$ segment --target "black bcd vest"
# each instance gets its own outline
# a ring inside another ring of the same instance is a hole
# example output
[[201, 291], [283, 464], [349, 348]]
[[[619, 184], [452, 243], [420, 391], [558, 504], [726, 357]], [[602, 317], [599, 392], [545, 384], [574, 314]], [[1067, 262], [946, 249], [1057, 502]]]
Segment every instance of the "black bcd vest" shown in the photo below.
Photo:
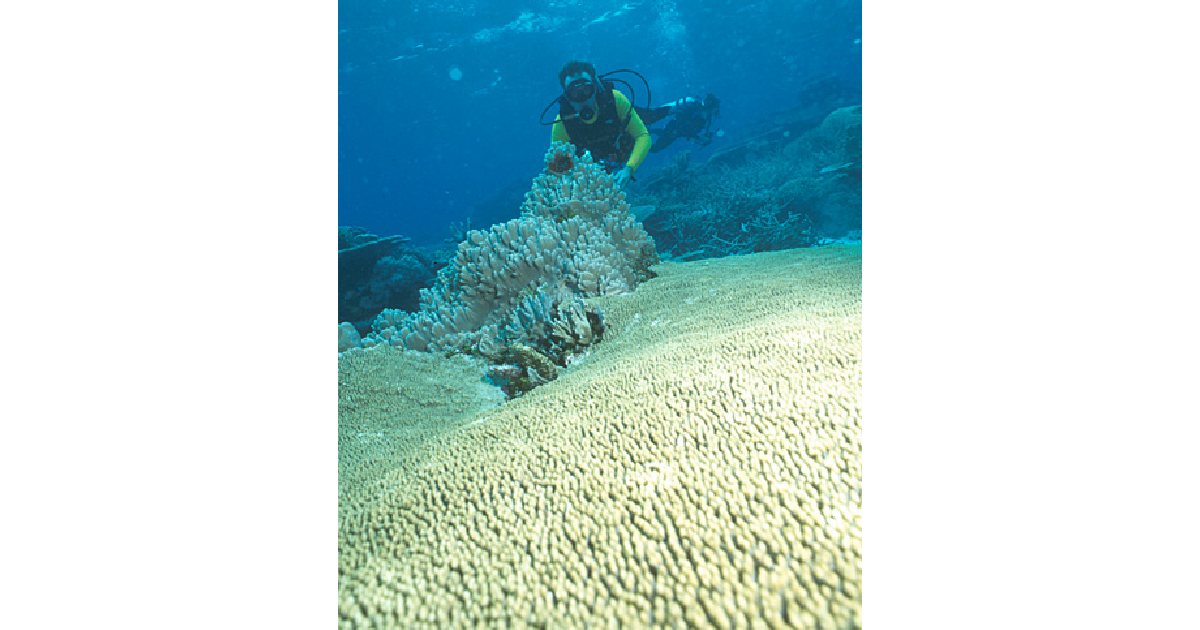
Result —
[[582, 155], [585, 150], [590, 151], [594, 160], [606, 160], [620, 165], [625, 163], [632, 152], [634, 142], [632, 137], [625, 128], [629, 120], [620, 118], [610, 82], [605, 82], [604, 89], [599, 91], [597, 95], [598, 114], [594, 122], [587, 124], [577, 117], [575, 111], [565, 100], [560, 103], [560, 119], [571, 141], [576, 146], [576, 155]]

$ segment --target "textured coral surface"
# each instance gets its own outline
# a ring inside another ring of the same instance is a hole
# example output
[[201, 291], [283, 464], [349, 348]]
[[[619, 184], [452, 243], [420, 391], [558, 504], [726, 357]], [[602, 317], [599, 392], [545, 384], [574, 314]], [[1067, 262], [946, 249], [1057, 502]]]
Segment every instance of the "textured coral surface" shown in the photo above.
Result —
[[347, 628], [505, 626], [580, 627], [860, 627], [861, 479], [860, 407], [861, 247], [840, 246], [658, 265], [658, 275], [629, 294], [593, 299], [607, 312], [608, 337], [554, 381], [499, 407], [469, 399], [478, 374], [460, 356], [452, 370], [435, 379], [437, 355], [423, 355], [424, 373], [403, 364], [417, 353], [351, 353], [340, 358], [340, 626]]
[[862, 107], [854, 106], [833, 110], [820, 125], [800, 133], [794, 117], [783, 116], [783, 127], [773, 127], [756, 138], [717, 152], [704, 164], [692, 165], [687, 153], [679, 153], [675, 164], [637, 189], [631, 202], [644, 209], [638, 214], [664, 258], [686, 260], [812, 246], [828, 239], [847, 237], [848, 232], [861, 229]]
[[[374, 319], [372, 332], [361, 341], [363, 346], [391, 345], [416, 350], [442, 351], [449, 350], [485, 355], [500, 350], [500, 330], [509, 329], [509, 336], [533, 338], [531, 326], [541, 323], [552, 323], [576, 296], [596, 296], [627, 292], [648, 276], [648, 268], [659, 261], [653, 241], [629, 211], [624, 195], [611, 178], [586, 155], [570, 159], [570, 169], [564, 172], [546, 171], [535, 177], [519, 218], [481, 230], [469, 231], [449, 265], [441, 270], [433, 287], [421, 291], [421, 309], [413, 313], [387, 308]], [[556, 156], [573, 155], [573, 146], [555, 142], [545, 155], [547, 168], [556, 163]], [[539, 293], [551, 306], [539, 309], [523, 308], [522, 302]]]

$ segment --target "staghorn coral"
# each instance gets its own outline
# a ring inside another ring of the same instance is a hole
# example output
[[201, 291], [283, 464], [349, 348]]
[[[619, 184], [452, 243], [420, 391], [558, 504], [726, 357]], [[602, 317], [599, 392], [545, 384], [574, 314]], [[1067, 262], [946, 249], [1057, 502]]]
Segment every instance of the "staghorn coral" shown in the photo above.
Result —
[[585, 362], [509, 404], [444, 425], [428, 425], [402, 445], [371, 437], [422, 423], [446, 398], [440, 390], [412, 396], [428, 383], [422, 375], [409, 382], [407, 363], [381, 374], [385, 357], [372, 357], [374, 371], [359, 377], [364, 352], [340, 358], [340, 433], [348, 437], [339, 458], [339, 628], [445, 628], [452, 627], [861, 628], [861, 247], [839, 246], [661, 265], [660, 276], [628, 295], [592, 299], [605, 309], [609, 332]]
[[518, 343], [536, 350], [557, 365], [565, 365], [571, 353], [579, 352], [600, 335], [590, 327], [603, 320], [592, 308], [590, 313], [579, 298], [627, 293], [651, 275], [650, 266], [659, 262], [653, 241], [631, 214], [623, 194], [588, 154], [573, 159], [567, 172], [554, 172], [562, 163], [561, 156], [574, 150], [569, 144], [557, 143], [545, 155], [547, 169], [534, 180], [518, 218], [486, 229], [469, 231], [449, 265], [439, 271], [433, 287], [421, 291], [420, 309], [413, 313], [386, 309], [376, 318], [362, 344], [369, 347], [383, 344], [424, 351], [453, 351], [500, 358], [505, 345]]

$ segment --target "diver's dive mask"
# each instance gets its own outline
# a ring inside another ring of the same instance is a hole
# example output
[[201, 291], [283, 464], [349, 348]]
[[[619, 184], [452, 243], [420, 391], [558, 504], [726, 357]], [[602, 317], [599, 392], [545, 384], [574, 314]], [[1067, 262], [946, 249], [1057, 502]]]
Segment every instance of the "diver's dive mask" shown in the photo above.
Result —
[[595, 85], [590, 78], [581, 78], [573, 81], [569, 84], [564, 91], [565, 96], [571, 101], [575, 103], [582, 103], [588, 101], [595, 95], [596, 91]]

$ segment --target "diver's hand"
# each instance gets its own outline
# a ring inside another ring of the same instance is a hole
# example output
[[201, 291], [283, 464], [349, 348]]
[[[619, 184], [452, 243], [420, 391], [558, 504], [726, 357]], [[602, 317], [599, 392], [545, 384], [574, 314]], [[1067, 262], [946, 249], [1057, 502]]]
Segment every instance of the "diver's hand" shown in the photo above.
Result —
[[632, 171], [627, 165], [614, 175], [614, 183], [619, 188], [624, 188], [627, 183], [632, 177]]

